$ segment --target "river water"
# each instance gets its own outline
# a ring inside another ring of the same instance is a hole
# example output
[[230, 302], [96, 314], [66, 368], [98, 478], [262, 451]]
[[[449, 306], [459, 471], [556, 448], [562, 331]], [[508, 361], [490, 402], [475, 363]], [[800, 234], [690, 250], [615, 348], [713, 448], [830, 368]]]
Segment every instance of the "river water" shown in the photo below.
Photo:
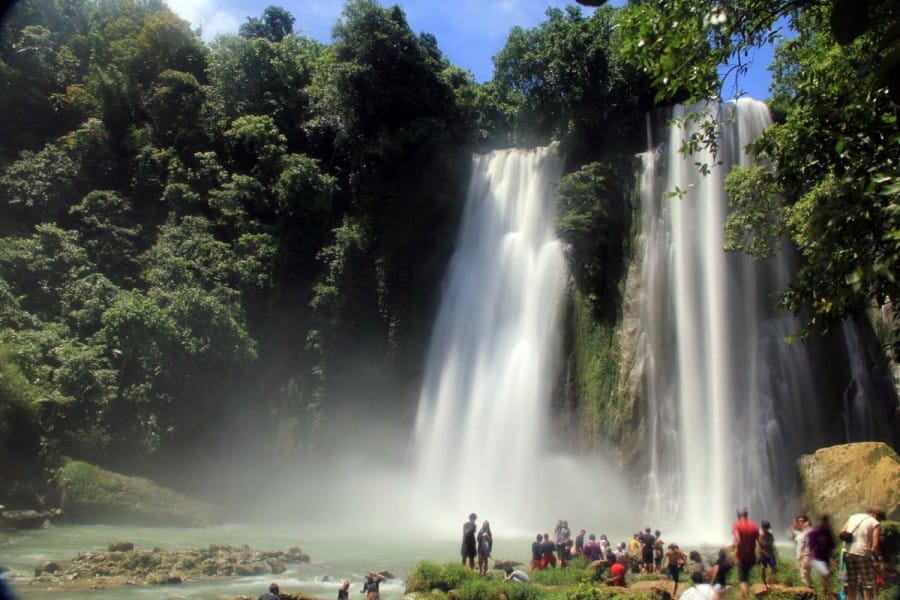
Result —
[[[350, 579], [354, 593], [360, 589], [363, 574], [369, 570], [388, 570], [398, 577], [382, 584], [382, 597], [389, 600], [403, 596], [406, 576], [416, 563], [425, 559], [443, 563], [457, 560], [459, 540], [412, 534], [371, 535], [364, 531], [333, 534], [327, 531], [307, 533], [282, 525], [232, 524], [202, 529], [182, 528], [150, 528], [98, 525], [67, 525], [32, 531], [11, 533], [0, 547], [0, 563], [10, 569], [13, 589], [23, 598], [51, 598], [57, 600], [85, 600], [89, 598], [122, 598], [148, 600], [179, 598], [212, 600], [231, 599], [241, 595], [257, 597], [275, 580], [284, 591], [300, 592], [324, 598], [334, 598], [341, 579]], [[63, 567], [79, 552], [89, 550], [105, 550], [112, 540], [132, 540], [137, 548], [148, 550], [158, 546], [170, 551], [182, 550], [215, 544], [248, 545], [255, 550], [285, 550], [298, 545], [312, 560], [308, 563], [286, 565], [289, 569], [282, 574], [186, 582], [180, 585], [118, 587], [113, 589], [78, 591], [54, 589], [52, 584], [29, 581], [35, 567], [47, 560], [59, 561]], [[528, 542], [525, 538], [515, 541], [499, 538], [496, 550], [527, 558]]]

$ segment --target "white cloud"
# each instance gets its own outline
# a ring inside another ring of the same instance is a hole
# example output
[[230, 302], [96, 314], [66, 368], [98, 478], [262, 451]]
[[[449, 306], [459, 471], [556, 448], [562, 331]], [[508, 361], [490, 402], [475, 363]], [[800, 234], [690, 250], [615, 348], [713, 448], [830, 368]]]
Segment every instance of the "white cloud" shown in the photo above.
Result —
[[192, 29], [200, 28], [203, 40], [210, 41], [217, 35], [227, 33], [235, 33], [245, 18], [226, 8], [220, 0], [168, 0], [167, 4], [172, 11], [182, 18], [190, 22]]

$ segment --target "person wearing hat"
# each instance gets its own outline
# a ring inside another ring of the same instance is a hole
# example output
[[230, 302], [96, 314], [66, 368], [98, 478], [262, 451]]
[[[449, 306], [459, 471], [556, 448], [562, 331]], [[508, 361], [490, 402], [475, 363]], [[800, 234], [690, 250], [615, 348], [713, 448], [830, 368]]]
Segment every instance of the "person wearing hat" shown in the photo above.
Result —
[[279, 595], [280, 591], [278, 584], [274, 582], [270, 584], [268, 592], [260, 596], [258, 600], [281, 600]]

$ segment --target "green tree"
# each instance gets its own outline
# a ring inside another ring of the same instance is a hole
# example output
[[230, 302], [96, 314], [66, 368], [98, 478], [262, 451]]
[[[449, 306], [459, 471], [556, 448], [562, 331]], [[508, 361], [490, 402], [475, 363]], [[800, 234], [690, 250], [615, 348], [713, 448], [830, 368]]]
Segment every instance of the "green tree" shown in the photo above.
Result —
[[134, 276], [136, 270], [134, 245], [141, 227], [135, 223], [131, 211], [131, 206], [121, 195], [113, 191], [91, 191], [77, 204], [73, 206], [69, 211], [78, 221], [82, 244], [88, 252], [91, 261], [118, 281], [126, 282]]
[[8, 203], [13, 209], [19, 220], [26, 224], [32, 224], [53, 221], [66, 212], [74, 202], [78, 185], [77, 178], [79, 171], [77, 163], [63, 150], [55, 145], [48, 145], [39, 152], [23, 151], [17, 161], [6, 168], [0, 178], [0, 186]]
[[593, 307], [596, 318], [610, 322], [617, 317], [621, 301], [620, 282], [624, 277], [632, 231], [633, 208], [630, 203], [630, 194], [621, 177], [625, 167], [616, 160], [603, 163], [591, 163], [572, 173], [566, 175], [559, 181], [558, 190], [559, 195], [557, 225], [560, 236], [571, 245], [578, 259], [573, 266], [577, 284], [587, 302]]
[[269, 115], [288, 140], [293, 150], [303, 150], [306, 136], [302, 126], [308, 114], [308, 86], [319, 55], [323, 50], [322, 45], [306, 38], [290, 35], [276, 42], [264, 37], [247, 38], [235, 36], [220, 36], [211, 44], [209, 64], [210, 89], [208, 110], [218, 129], [226, 129], [235, 118], [248, 115]]
[[[872, 81], [878, 75], [867, 69], [876, 40], [871, 35], [858, 38], [851, 46], [839, 48], [830, 30], [827, 10], [806, 10], [794, 19], [798, 37], [779, 46], [775, 69], [773, 109], [782, 117], [750, 147], [759, 160], [776, 165], [772, 171], [758, 167], [738, 170], [729, 176], [728, 190], [734, 209], [727, 223], [727, 240], [730, 248], [741, 248], [764, 257], [778, 250], [784, 238], [795, 243], [805, 261], [780, 300], [784, 308], [807, 316], [808, 328], [824, 328], [873, 302], [884, 305], [900, 295], [897, 276], [900, 265], [900, 175], [896, 158], [900, 155], [900, 135], [897, 128], [898, 106], [892, 103], [886, 89]], [[900, 336], [895, 329], [891, 343], [896, 351]]]
[[494, 58], [494, 81], [500, 106], [512, 104], [517, 112], [513, 124], [513, 141], [522, 144], [546, 144], [553, 140], [566, 140], [568, 149], [580, 155], [592, 153], [591, 148], [621, 148], [635, 151], [644, 112], [650, 108], [649, 87], [639, 71], [621, 55], [612, 39], [618, 22], [617, 10], [602, 7], [589, 17], [583, 16], [578, 8], [570, 7], [565, 10], [547, 9], [547, 21], [532, 29], [513, 28], [504, 46]]
[[282, 7], [269, 6], [264, 10], [261, 18], [248, 18], [246, 23], [242, 24], [239, 29], [239, 36], [246, 38], [263, 38], [273, 42], [280, 42], [287, 36], [293, 34], [294, 17]]
[[624, 51], [641, 65], [651, 76], [657, 91], [657, 98], [678, 100], [719, 99], [741, 95], [740, 80], [748, 71], [754, 49], [773, 42], [779, 36], [784, 23], [807, 10], [827, 12], [828, 25], [835, 39], [842, 44], [847, 45], [865, 34], [875, 42], [868, 50], [866, 61], [873, 69], [875, 75], [868, 83], [876, 88], [888, 86], [895, 98], [900, 90], [896, 74], [900, 66], [900, 54], [897, 50], [900, 39], [900, 12], [894, 3], [877, 0], [719, 0], [708, 2], [693, 0], [642, 0], [628, 5], [621, 27]]

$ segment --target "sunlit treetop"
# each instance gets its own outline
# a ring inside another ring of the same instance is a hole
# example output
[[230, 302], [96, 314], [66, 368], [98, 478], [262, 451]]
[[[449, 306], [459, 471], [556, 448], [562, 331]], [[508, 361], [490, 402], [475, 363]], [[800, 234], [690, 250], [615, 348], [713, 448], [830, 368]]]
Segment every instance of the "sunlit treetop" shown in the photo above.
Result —
[[656, 84], [658, 101], [708, 98], [719, 99], [728, 91], [740, 96], [740, 80], [747, 72], [755, 50], [776, 40], [783, 28], [801, 10], [819, 7], [831, 8], [831, 31], [838, 44], [848, 45], [861, 36], [872, 35], [878, 42], [871, 58], [875, 85], [888, 87], [894, 102], [900, 101], [900, 25], [897, 4], [874, 0], [633, 0], [627, 6], [621, 29], [625, 52], [636, 60], [651, 76]]

